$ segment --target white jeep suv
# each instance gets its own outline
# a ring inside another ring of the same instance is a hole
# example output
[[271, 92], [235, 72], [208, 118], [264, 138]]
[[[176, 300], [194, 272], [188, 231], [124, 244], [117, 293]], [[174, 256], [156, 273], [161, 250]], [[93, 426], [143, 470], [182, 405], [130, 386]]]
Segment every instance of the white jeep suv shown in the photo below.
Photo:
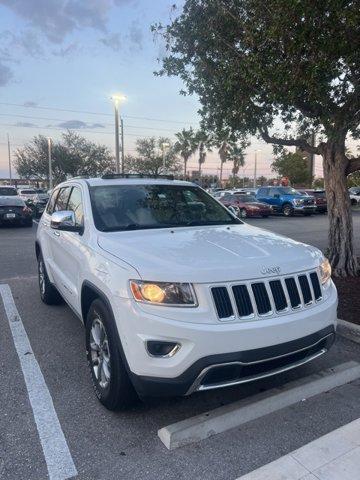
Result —
[[110, 410], [127, 406], [137, 396], [178, 395], [243, 383], [275, 374], [301, 365], [316, 358], [327, 351], [334, 341], [337, 315], [337, 293], [332, 281], [329, 263], [318, 249], [248, 225], [240, 220], [198, 186], [191, 183], [162, 178], [110, 175], [101, 178], [85, 179], [75, 178], [58, 185], [54, 190], [39, 224], [36, 242], [41, 299], [47, 304], [54, 304], [64, 299], [84, 323], [86, 330], [86, 348], [94, 389], [100, 401]]

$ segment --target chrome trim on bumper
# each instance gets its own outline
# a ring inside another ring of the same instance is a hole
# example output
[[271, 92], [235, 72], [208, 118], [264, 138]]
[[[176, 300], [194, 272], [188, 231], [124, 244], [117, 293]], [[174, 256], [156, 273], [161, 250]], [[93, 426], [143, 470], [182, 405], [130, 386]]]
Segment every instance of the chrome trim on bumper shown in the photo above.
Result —
[[266, 362], [286, 357], [312, 348], [334, 334], [330, 334], [325, 336], [315, 343], [301, 349], [297, 350], [281, 355], [251, 362], [241, 362], [239, 361], [222, 363], [211, 365], [203, 369], [185, 394], [188, 395], [196, 391], [202, 391], [233, 386], [250, 382], [260, 379], [269, 377], [277, 374], [282, 373], [305, 364], [317, 358], [326, 353], [328, 349], [325, 347], [315, 353], [295, 362], [282, 367], [277, 368], [273, 370], [255, 375], [246, 377], [231, 381], [219, 382], [215, 384], [205, 385], [200, 384], [208, 372], [214, 368], [235, 365], [248, 366]]

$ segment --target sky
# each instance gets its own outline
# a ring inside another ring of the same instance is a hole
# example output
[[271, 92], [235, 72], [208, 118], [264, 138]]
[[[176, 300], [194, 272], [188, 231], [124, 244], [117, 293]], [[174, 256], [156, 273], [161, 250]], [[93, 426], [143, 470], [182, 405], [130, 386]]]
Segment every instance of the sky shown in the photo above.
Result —
[[[191, 126], [197, 128], [199, 124], [198, 110], [200, 106], [196, 98], [178, 94], [183, 87], [179, 78], [159, 77], [153, 73], [160, 68], [159, 59], [164, 53], [164, 46], [150, 31], [150, 25], [156, 22], [169, 23], [181, 8], [182, 1], [177, 2], [177, 12], [172, 9], [175, 0], [0, 0], [0, 178], [8, 177], [7, 133], [10, 139], [12, 153], [35, 135], [41, 134], [57, 139], [66, 128], [78, 129], [89, 140], [105, 144], [114, 152], [113, 107], [110, 98], [113, 93], [121, 92], [127, 99], [121, 104], [120, 113], [124, 121], [125, 153], [134, 153], [136, 139], [151, 136], [166, 136], [173, 140], [176, 132]], [[271, 175], [272, 147], [254, 138], [246, 153], [246, 164], [239, 174], [251, 177], [254, 167], [255, 150], [258, 150], [258, 175]], [[217, 173], [219, 162], [217, 152], [209, 154], [202, 171], [210, 174]], [[318, 177], [322, 172], [320, 158], [315, 164], [315, 173]], [[196, 169], [196, 157], [189, 161], [189, 169]], [[225, 177], [230, 173], [231, 166], [226, 164], [224, 168]]]

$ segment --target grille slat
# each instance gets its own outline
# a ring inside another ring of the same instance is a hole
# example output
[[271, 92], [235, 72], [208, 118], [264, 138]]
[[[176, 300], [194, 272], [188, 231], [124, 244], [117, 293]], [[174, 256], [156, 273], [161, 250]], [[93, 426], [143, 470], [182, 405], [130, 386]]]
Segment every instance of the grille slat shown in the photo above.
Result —
[[236, 313], [234, 309], [227, 285], [222, 286], [212, 287], [211, 290], [217, 313], [219, 319], [234, 319], [235, 315], [241, 318], [252, 317], [255, 315], [261, 315], [271, 314], [274, 308], [279, 313], [286, 311], [291, 305], [292, 309], [304, 308], [311, 303], [322, 300], [322, 288], [317, 273], [314, 271], [308, 274], [302, 274], [286, 278], [282, 280], [278, 279], [260, 281], [248, 284], [231, 285], [232, 292], [236, 307]]
[[248, 290], [246, 285], [238, 285], [233, 287], [233, 292], [239, 316], [241, 317], [245, 317], [253, 314], [253, 308]]
[[234, 315], [233, 309], [227, 288], [225, 287], [212, 287], [212, 293], [218, 315], [220, 319], [224, 318], [228, 318]]
[[302, 293], [305, 305], [311, 303], [313, 299], [312, 300], [312, 295], [308, 279], [306, 275], [300, 275], [298, 278]]
[[292, 308], [297, 308], [301, 305], [301, 301], [296, 282], [294, 278], [286, 278], [285, 281], [290, 301]]
[[285, 310], [287, 307], [287, 302], [285, 294], [280, 280], [274, 280], [269, 282], [275, 305], [276, 310], [279, 311]]
[[267, 291], [264, 283], [255, 283], [251, 285], [251, 286], [254, 296], [257, 308], [259, 315], [263, 315], [269, 313], [271, 310], [271, 305]]
[[316, 272], [312, 272], [310, 275], [310, 277], [314, 293], [315, 299], [317, 301], [322, 298], [322, 293], [320, 284], [317, 273]]

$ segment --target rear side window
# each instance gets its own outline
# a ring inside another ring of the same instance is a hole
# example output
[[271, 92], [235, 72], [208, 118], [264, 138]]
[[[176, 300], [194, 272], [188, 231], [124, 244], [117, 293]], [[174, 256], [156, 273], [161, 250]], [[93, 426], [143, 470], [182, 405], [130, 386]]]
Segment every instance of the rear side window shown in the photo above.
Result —
[[70, 210], [74, 212], [75, 216], [76, 225], [79, 226], [83, 226], [83, 210], [82, 195], [80, 189], [77, 187], [73, 187], [70, 196], [68, 203], [67, 210]]
[[58, 189], [57, 189], [53, 191], [50, 199], [47, 206], [46, 212], [50, 215], [53, 213], [54, 209], [55, 202], [59, 191]]
[[54, 211], [62, 211], [67, 210], [67, 206], [71, 188], [69, 187], [65, 187], [61, 188], [56, 200], [55, 204]]
[[6, 187], [0, 187], [0, 196], [15, 196], [17, 195], [17, 191], [15, 189]]

